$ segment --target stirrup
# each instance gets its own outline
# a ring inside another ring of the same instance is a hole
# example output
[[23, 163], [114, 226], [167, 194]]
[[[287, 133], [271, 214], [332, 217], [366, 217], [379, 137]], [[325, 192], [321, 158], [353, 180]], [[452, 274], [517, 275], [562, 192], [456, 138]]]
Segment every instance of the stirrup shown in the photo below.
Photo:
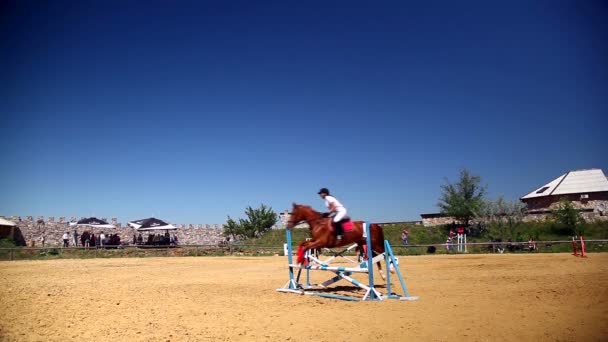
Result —
[[343, 236], [341, 235], [337, 235], [336, 238], [338, 240], [342, 240], [343, 238]]

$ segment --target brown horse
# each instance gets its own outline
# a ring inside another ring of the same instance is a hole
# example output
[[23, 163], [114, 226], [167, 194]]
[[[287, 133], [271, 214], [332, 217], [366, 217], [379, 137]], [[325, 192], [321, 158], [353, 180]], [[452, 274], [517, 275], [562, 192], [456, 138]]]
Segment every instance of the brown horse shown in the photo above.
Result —
[[[304, 205], [300, 205], [293, 203], [293, 206], [290, 218], [287, 224], [287, 229], [291, 229], [300, 222], [304, 221], [309, 225], [312, 239], [303, 241], [299, 244], [297, 261], [300, 265], [304, 260], [304, 255], [307, 250], [325, 248], [342, 247], [356, 242], [360, 251], [364, 251], [363, 246], [366, 245], [366, 238], [363, 237], [363, 221], [354, 221], [352, 230], [345, 231], [342, 240], [338, 240], [335, 236], [333, 231], [331, 218], [325, 218], [321, 213], [316, 211], [309, 206]], [[370, 231], [372, 251], [373, 258], [377, 255], [385, 252], [384, 243], [384, 236], [382, 227], [377, 224], [370, 224]], [[382, 271], [381, 263], [377, 262], [379, 272], [384, 280], [385, 277]], [[363, 256], [367, 259], [367, 254]]]

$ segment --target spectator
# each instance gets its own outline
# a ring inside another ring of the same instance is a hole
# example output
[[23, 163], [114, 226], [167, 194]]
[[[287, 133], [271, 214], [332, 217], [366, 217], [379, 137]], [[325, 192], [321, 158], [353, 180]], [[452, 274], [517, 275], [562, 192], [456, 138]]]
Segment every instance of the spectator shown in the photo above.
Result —
[[[85, 238], [84, 247], [86, 248], [90, 248], [91, 241], [91, 237], [87, 234], [87, 236]], [[84, 238], [84, 234], [83, 232], [83, 236]]]
[[73, 245], [75, 248], [78, 244], [78, 238], [79, 236], [76, 229], [75, 229], [73, 233]]
[[137, 244], [137, 238], [136, 234], [133, 234], [133, 237], [132, 244], [135, 245]]
[[68, 232], [65, 232], [62, 237], [63, 241], [63, 246], [64, 248], [69, 246], [69, 236]]
[[106, 242], [106, 240], [105, 242], [106, 237], [103, 231], [102, 231], [99, 236], [99, 245], [103, 248]]
[[42, 232], [42, 234], [39, 239], [40, 243], [41, 243], [41, 247], [45, 247], [45, 240], [46, 242], [45, 232]]
[[535, 240], [530, 236], [528, 243], [529, 250], [531, 251], [535, 251], [537, 248], [537, 246]]
[[448, 236], [447, 240], [446, 241], [446, 250], [448, 253], [452, 253], [453, 251], [453, 246], [452, 241], [453, 241], [451, 236]]
[[178, 238], [176, 234], [174, 232], [173, 237], [173, 243], [174, 245], [178, 245]]
[[92, 233], [90, 239], [90, 246], [95, 247], [97, 246], [97, 239], [94, 233]]
[[80, 235], [80, 240], [83, 248], [84, 246], [85, 248], [86, 241], [89, 237], [87, 230], [86, 232], [85, 230], [81, 236]]
[[143, 244], [143, 238], [141, 232], [140, 232], [137, 237], [137, 244], [139, 244], [139, 245]]
[[407, 229], [403, 229], [401, 236], [402, 241], [404, 246], [407, 246], [409, 244], [408, 239], [409, 233]]

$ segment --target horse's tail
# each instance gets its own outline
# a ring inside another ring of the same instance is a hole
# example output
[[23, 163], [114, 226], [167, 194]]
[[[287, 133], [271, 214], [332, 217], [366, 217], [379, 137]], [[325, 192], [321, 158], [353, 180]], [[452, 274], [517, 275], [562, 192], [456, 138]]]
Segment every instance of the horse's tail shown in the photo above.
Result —
[[373, 240], [377, 241], [377, 243], [375, 247], [374, 245], [374, 250], [380, 254], [384, 253], [385, 252], [384, 241], [385, 239], [383, 231], [383, 227], [377, 224], [372, 224], [371, 228], [372, 232], [371, 232]]
[[381, 244], [380, 253], [384, 253], [384, 228], [382, 228], [382, 226], [378, 224], [375, 225], [378, 226], [378, 240], [382, 242]]

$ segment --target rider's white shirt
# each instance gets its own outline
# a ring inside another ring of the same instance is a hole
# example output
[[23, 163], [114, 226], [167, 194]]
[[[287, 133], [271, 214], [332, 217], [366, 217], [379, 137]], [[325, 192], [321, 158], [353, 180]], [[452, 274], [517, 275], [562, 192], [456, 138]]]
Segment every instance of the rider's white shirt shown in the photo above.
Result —
[[329, 205], [333, 204], [334, 207], [337, 212], [337, 214], [333, 217], [333, 221], [336, 222], [340, 221], [346, 214], [347, 212], [346, 208], [334, 197], [329, 195], [328, 194], [325, 198], [325, 203], [328, 209], [332, 206]]
[[331, 203], [337, 209], [341, 207], [343, 208], [343, 206], [335, 197], [328, 195], [325, 198], [325, 204], [328, 209], [331, 207]]

